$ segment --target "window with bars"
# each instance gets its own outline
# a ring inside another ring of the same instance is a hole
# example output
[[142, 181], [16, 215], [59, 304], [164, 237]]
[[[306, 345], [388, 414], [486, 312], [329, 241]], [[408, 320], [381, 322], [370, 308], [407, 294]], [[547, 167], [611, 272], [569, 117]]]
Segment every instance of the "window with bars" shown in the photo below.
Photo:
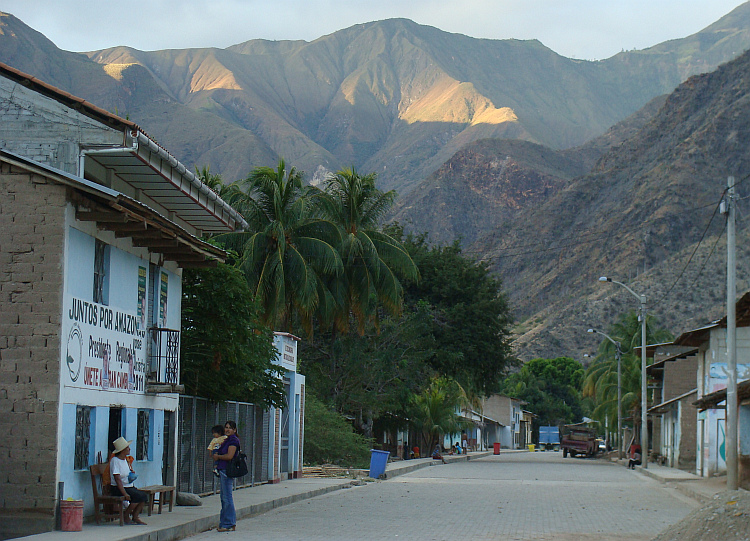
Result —
[[90, 438], [91, 416], [91, 407], [78, 405], [76, 409], [75, 455], [74, 460], [74, 469], [78, 470], [82, 470], [89, 467], [89, 448]]
[[109, 291], [107, 277], [109, 265], [109, 246], [105, 243], [97, 239], [95, 243], [94, 274], [93, 293], [93, 302], [101, 304], [108, 305], [108, 295]]
[[149, 460], [148, 454], [148, 450], [150, 438], [150, 434], [149, 430], [150, 426], [150, 410], [144, 410], [138, 410], [137, 425], [136, 450], [136, 460]]

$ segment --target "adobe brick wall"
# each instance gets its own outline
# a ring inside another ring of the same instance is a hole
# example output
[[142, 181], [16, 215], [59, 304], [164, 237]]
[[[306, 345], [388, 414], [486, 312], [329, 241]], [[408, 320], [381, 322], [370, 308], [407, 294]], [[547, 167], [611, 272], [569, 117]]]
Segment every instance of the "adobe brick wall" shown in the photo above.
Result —
[[697, 408], [691, 404], [696, 400], [696, 394], [693, 394], [681, 401], [680, 426], [681, 435], [680, 442], [680, 452], [678, 468], [694, 472], [696, 467], [697, 451]]
[[666, 401], [681, 395], [696, 388], [697, 384], [697, 377], [698, 361], [696, 356], [692, 356], [684, 359], [665, 363], [664, 369], [663, 390], [663, 400]]
[[0, 440], [0, 519], [18, 511], [42, 513], [52, 520], [56, 497], [56, 480], [60, 350], [63, 274], [64, 221], [67, 188], [0, 161], [0, 284], [0, 433], [4, 436]]

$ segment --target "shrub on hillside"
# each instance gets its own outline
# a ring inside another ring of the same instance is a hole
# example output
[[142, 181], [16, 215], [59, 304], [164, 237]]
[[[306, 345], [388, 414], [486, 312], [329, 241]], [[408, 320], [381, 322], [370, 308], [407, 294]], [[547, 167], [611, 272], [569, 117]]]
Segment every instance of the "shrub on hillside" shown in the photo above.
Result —
[[371, 441], [355, 432], [349, 422], [341, 415], [329, 408], [312, 394], [307, 394], [306, 398], [305, 413], [305, 431], [304, 454], [305, 462], [310, 465], [331, 464], [356, 468], [369, 468]]

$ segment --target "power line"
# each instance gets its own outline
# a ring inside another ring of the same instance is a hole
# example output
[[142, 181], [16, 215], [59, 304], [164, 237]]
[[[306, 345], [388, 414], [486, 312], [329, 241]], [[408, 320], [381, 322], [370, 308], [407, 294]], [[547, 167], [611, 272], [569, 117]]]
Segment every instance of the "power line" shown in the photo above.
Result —
[[710, 219], [701, 236], [696, 246], [682, 270], [668, 290], [656, 301], [656, 305], [660, 304], [671, 292], [685, 273], [687, 269], [701, 245], [720, 207], [726, 193], [727, 189], [724, 189], [719, 200], [716, 204]]

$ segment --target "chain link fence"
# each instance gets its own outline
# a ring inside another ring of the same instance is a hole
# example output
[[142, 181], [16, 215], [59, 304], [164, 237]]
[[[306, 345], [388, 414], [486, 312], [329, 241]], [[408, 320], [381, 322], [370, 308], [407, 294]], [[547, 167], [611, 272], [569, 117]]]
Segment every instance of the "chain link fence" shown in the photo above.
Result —
[[211, 428], [216, 425], [222, 425], [228, 420], [234, 420], [237, 425], [237, 435], [240, 439], [242, 451], [247, 455], [248, 473], [245, 477], [236, 480], [235, 487], [248, 486], [268, 482], [269, 423], [270, 419], [269, 412], [251, 403], [229, 401], [221, 403], [212, 402], [203, 398], [187, 396], [180, 396], [180, 402], [178, 426], [179, 438], [178, 442], [177, 491], [203, 495], [217, 492], [219, 488], [218, 480], [213, 474], [213, 462], [207, 450], [208, 445], [212, 439]]

